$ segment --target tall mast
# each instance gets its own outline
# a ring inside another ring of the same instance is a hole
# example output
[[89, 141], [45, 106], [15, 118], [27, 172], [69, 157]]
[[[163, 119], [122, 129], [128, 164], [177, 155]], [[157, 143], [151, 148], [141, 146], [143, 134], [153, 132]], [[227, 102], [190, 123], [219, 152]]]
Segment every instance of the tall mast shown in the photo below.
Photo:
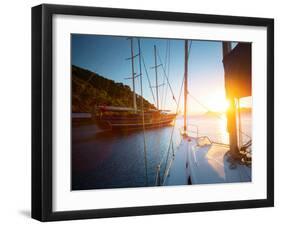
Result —
[[156, 45], [154, 45], [154, 50], [155, 64], [155, 68], [156, 82], [156, 87], [155, 85], [156, 89], [156, 99], [157, 109], [159, 109], [159, 104], [158, 89], [158, 79], [157, 66], [158, 68], [157, 61], [157, 55], [156, 50], [157, 52], [156, 47]]
[[135, 55], [134, 57], [133, 44], [133, 38], [130, 38], [131, 42], [131, 60], [132, 70], [132, 74], [133, 90], [133, 106], [135, 113], [137, 110], [136, 100], [135, 85], [135, 79], [134, 64], [134, 59]]
[[187, 103], [188, 87], [188, 79], [187, 75], [188, 71], [188, 40], [185, 40], [185, 54], [184, 71], [184, 132], [188, 131], [187, 130]]
[[[139, 54], [138, 52], [139, 60], [139, 68], [140, 84], [141, 92], [141, 96], [143, 96], [143, 92], [142, 81], [142, 71], [141, 56], [142, 58], [141, 51], [140, 38], [138, 38], [138, 48]], [[143, 98], [141, 99], [142, 105], [143, 107]], [[143, 111], [143, 108], [142, 109]]]
[[[145, 171], [146, 185], [145, 183], [146, 187], [148, 184], [148, 179], [147, 162], [147, 153], [146, 146], [145, 129], [145, 125], [144, 120], [145, 122], [144, 115], [144, 104], [143, 99], [142, 97], [141, 99], [141, 104], [142, 118], [143, 134], [144, 152]], [[142, 71], [141, 56], [142, 58], [141, 51], [141, 47], [140, 40], [138, 37], [138, 44], [139, 54], [138, 52], [139, 58], [139, 71], [140, 81], [141, 95], [143, 98], [143, 93], [142, 78]]]
[[[232, 96], [228, 96], [227, 98], [228, 98], [230, 104], [227, 116], [228, 126], [229, 137], [230, 149], [230, 153], [231, 153], [233, 157], [237, 156], [238, 149], [237, 136], [236, 116], [236, 98]], [[223, 57], [225, 57], [231, 50], [231, 42], [222, 42]]]
[[222, 42], [223, 47], [222, 45], [223, 49], [222, 47], [223, 53], [223, 57], [227, 55], [231, 50], [231, 42]]

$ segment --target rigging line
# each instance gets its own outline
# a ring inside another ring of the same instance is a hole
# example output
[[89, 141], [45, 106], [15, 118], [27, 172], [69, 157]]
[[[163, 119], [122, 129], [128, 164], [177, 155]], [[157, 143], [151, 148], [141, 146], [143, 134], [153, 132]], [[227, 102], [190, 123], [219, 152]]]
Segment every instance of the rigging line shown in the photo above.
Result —
[[[166, 155], [165, 167], [164, 170], [163, 179], [166, 174], [167, 163], [170, 155], [171, 145], [173, 140], [173, 136], [175, 129], [176, 123], [176, 119], [172, 128], [171, 137], [170, 135], [169, 145], [167, 151], [167, 155], [163, 154], [163, 156], [158, 166], [159, 166], [159, 170], [165, 158]], [[184, 78], [183, 76], [182, 85], [181, 83], [180, 93], [178, 99], [176, 111], [176, 114], [178, 114], [179, 110], [179, 105], [182, 92], [182, 90], [184, 82]], [[159, 173], [160, 175], [160, 170]], [[164, 183], [164, 180], [163, 181]]]
[[[170, 138], [169, 145], [166, 158], [164, 170], [163, 179], [163, 184], [165, 181], [165, 175], [167, 174], [166, 172], [167, 168], [168, 160], [170, 154], [171, 146], [173, 139], [173, 134], [175, 129], [176, 121], [177, 120], [175, 120], [172, 130]], [[183, 86], [184, 82], [184, 75], [182, 81], [182, 82], [179, 95], [177, 105], [176, 114], [178, 114], [180, 102], [182, 91]]]
[[173, 99], [177, 105], [177, 102], [175, 98], [175, 96], [170, 83], [167, 77], [167, 75], [163, 65], [162, 62], [161, 58], [158, 51], [157, 50], [157, 54], [160, 61], [160, 64], [163, 70], [164, 74], [164, 76], [165, 76], [169, 87], [172, 94]]
[[[188, 94], [191, 98], [193, 98], [195, 102], [197, 102], [200, 106], [204, 108], [205, 110], [210, 111], [208, 107], [207, 107], [203, 104], [196, 98], [192, 95], [191, 95], [189, 91]], [[222, 117], [217, 113], [215, 113], [215, 117], [216, 116], [220, 118]]]
[[247, 134], [241, 130], [239, 130], [242, 134], [251, 139], [252, 137]]
[[[190, 92], [188, 92], [188, 95], [193, 98], [196, 102], [204, 108], [208, 110], [206, 111], [210, 111], [208, 107], [204, 106], [199, 100], [190, 94]], [[251, 138], [251, 136], [250, 136], [241, 130], [239, 128], [239, 130], [241, 133], [242, 134], [249, 138]], [[190, 53], [191, 52], [192, 42], [193, 41], [190, 41], [190, 44], [188, 52], [188, 58]], [[225, 119], [220, 115], [216, 114], [214, 115], [220, 118], [221, 119]]]
[[140, 39], [138, 39], [139, 57], [139, 67], [140, 81], [141, 97], [142, 97], [141, 100], [142, 118], [143, 134], [143, 138], [144, 152], [145, 170], [145, 181], [147, 187], [148, 185], [148, 178], [147, 161], [147, 157], [146, 140], [145, 128], [144, 117], [144, 109], [143, 96], [143, 92], [142, 75], [141, 52], [141, 50]]
[[[165, 90], [165, 76], [163, 76], [163, 80], [162, 84], [163, 84], [162, 90], [161, 101], [160, 100], [161, 104], [161, 109], [164, 109], [163, 102]], [[165, 54], [164, 67], [166, 71], [167, 65], [168, 52], [169, 40], [166, 40], [166, 45]]]
[[152, 87], [151, 82], [149, 78], [149, 77], [146, 65], [144, 59], [144, 58], [142, 55], [141, 57], [145, 70], [146, 76], [148, 80], [149, 85], [152, 95], [154, 103], [155, 105], [156, 103], [155, 98]]
[[164, 66], [165, 64], [165, 68], [166, 70], [167, 60], [168, 50], [169, 40], [167, 40], [166, 43], [165, 55]]
[[[177, 121], [175, 121], [173, 129], [171, 134], [169, 146], [167, 155], [165, 165], [163, 179], [164, 180], [163, 183], [165, 182], [165, 175], [167, 175], [166, 169], [167, 170], [168, 159], [170, 151], [171, 144], [173, 136], [175, 126], [176, 122]], [[184, 83], [184, 77], [185, 79], [184, 75], [183, 78], [180, 91], [179, 98], [178, 100], [176, 113], [178, 114], [180, 99], [182, 92], [183, 85]], [[188, 53], [187, 58], [188, 59], [190, 53], [192, 42], [191, 40]]]
[[[160, 61], [160, 64], [162, 68], [168, 84], [173, 97], [173, 99], [176, 103], [177, 104], [172, 88], [166, 73], [166, 71], [162, 63], [162, 60], [158, 51], [157, 50], [157, 54]], [[192, 44], [192, 41], [190, 41], [190, 45], [188, 53], [188, 56], [186, 57], [189, 57], [190, 52]]]
[[[166, 71], [167, 71], [167, 64], [169, 64], [169, 60], [170, 60], [168, 57], [169, 52], [170, 40], [167, 40], [166, 49], [165, 58], [165, 62], [164, 66]], [[164, 84], [163, 89], [162, 87], [162, 92], [161, 103], [162, 109], [165, 109], [164, 102], [165, 98], [164, 100], [165, 91], [165, 89], [167, 93], [167, 86], [165, 86], [165, 76], [163, 76], [163, 80], [162, 84]], [[167, 76], [169, 79], [169, 73], [168, 71]]]
[[[180, 98], [182, 93], [182, 89], [184, 81], [184, 76], [183, 78], [180, 91], [179, 97], [176, 110], [176, 114], [177, 114], [179, 110], [179, 106]], [[174, 129], [176, 123], [174, 123], [171, 134], [170, 141], [172, 136], [173, 135]], [[163, 162], [165, 155], [166, 154], [164, 154], [159, 164], [161, 166]], [[168, 149], [169, 151], [169, 148]]]
[[[181, 85], [180, 92], [177, 104], [176, 113], [177, 114], [178, 114], [179, 108], [180, 98], [182, 93], [182, 89], [184, 82], [184, 75], [182, 81]], [[191, 49], [192, 41], [190, 41], [190, 44], [188, 54], [188, 58], [189, 56], [189, 54]], [[163, 157], [161, 161], [159, 165], [163, 164], [162, 163], [162, 160], [163, 160], [165, 155], [163, 155]], [[172, 129], [171, 137], [172, 137], [174, 129], [173, 131]], [[176, 123], [174, 123], [173, 130], [174, 128]], [[161, 62], [161, 59], [160, 60]]]
[[238, 111], [238, 119], [239, 135], [239, 145], [241, 146], [243, 143], [243, 138], [241, 126], [242, 126], [241, 122], [241, 118], [240, 103], [240, 99], [238, 98], [236, 102], [238, 103], [236, 103], [238, 107], [236, 110], [236, 114]]
[[[211, 111], [208, 107], [203, 104], [196, 98], [188, 92], [188, 95], [201, 106], [204, 108], [206, 109], [204, 110]], [[216, 113], [213, 115], [220, 119], [225, 119], [218, 113]], [[250, 136], [244, 132], [242, 131], [240, 131], [241, 133], [249, 138], [251, 138], [251, 136]]]
[[[168, 49], [169, 47], [168, 52], [168, 70], [167, 75], [168, 73], [168, 77], [169, 79], [170, 71], [170, 39], [169, 41], [169, 45]], [[164, 102], [163, 106], [164, 104], [164, 109], [166, 106], [166, 102], [167, 96], [168, 86], [166, 86], [165, 93]]]

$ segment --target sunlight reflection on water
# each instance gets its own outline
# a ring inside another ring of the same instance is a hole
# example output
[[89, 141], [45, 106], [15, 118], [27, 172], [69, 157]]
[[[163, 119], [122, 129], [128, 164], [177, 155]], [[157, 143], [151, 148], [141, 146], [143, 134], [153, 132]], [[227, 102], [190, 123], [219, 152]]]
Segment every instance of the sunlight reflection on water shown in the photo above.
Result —
[[[208, 136], [212, 141], [227, 144], [229, 144], [229, 136], [227, 130], [227, 122], [226, 117], [227, 116], [223, 115], [221, 117], [209, 116], [194, 116], [190, 117], [189, 121], [194, 125], [197, 125], [198, 129], [199, 136]], [[195, 134], [191, 134], [191, 136], [195, 136]]]
[[[227, 131], [227, 119], [225, 115], [221, 115], [220, 117], [212, 116], [192, 116], [188, 119], [190, 124], [197, 125], [199, 132], [199, 136], [208, 136], [212, 141], [227, 144], [229, 144], [229, 135]], [[243, 135], [242, 133], [244, 143], [248, 141], [250, 138], [252, 133], [251, 128], [252, 128], [251, 115], [249, 114], [245, 114], [241, 116], [242, 127]], [[192, 131], [191, 136], [195, 136], [197, 135], [193, 132]], [[194, 129], [190, 127], [190, 130], [194, 131]], [[178, 119], [182, 121], [184, 120], [182, 119]]]
[[[72, 189], [76, 190], [83, 189], [115, 188], [124, 187], [139, 187], [145, 185], [145, 179], [143, 133], [142, 131], [135, 131], [123, 133], [118, 133], [111, 131], [102, 131], [94, 125], [73, 128], [72, 133]], [[146, 131], [147, 158], [148, 176], [148, 185], [151, 186], [155, 185], [156, 168], [162, 158], [166, 159], [170, 139], [173, 126], [151, 129]], [[198, 136], [208, 136], [213, 142], [228, 143], [229, 139], [227, 131], [227, 122], [225, 116], [220, 118], [212, 116], [192, 116], [188, 118], [188, 124], [198, 125]], [[173, 146], [175, 150], [179, 146], [181, 139], [180, 130], [183, 126], [183, 117], [178, 117], [175, 123], [175, 128], [173, 138]], [[242, 125], [243, 130], [246, 134], [251, 135], [251, 115], [243, 116]], [[196, 137], [197, 133], [196, 129], [192, 128], [192, 132], [188, 135]], [[161, 175], [165, 167], [161, 167]], [[247, 141], [245, 137], [244, 141]], [[169, 156], [172, 156], [170, 152]]]

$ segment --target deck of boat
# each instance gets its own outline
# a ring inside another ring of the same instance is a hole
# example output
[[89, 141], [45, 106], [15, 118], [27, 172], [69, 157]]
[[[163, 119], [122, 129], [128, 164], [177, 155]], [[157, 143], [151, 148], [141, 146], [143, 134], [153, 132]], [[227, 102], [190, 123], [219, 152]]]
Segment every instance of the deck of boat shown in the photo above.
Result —
[[234, 168], [232, 167], [230, 162], [228, 161], [226, 153], [229, 151], [229, 146], [221, 144], [213, 143], [206, 143], [206, 145], [198, 146], [196, 138], [189, 139], [185, 137], [182, 141], [175, 155], [175, 158], [171, 165], [168, 175], [163, 185], [182, 185], [191, 183], [192, 184], [204, 184], [221, 183], [244, 182], [251, 182], [251, 166], [236, 164]]

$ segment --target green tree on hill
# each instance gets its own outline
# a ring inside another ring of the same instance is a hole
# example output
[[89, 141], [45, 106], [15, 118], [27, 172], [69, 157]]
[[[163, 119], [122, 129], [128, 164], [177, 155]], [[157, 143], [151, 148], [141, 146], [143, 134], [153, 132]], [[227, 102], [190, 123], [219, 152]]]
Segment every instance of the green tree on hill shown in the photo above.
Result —
[[[82, 68], [72, 65], [72, 112], [95, 112], [96, 106], [104, 105], [111, 106], [125, 107], [129, 107], [133, 106], [133, 101], [132, 99], [133, 93], [130, 87], [121, 83], [115, 82], [112, 80], [103, 77], [98, 74]], [[156, 109], [155, 106], [142, 97], [137, 94], [137, 107], [140, 108], [141, 106], [141, 99], [143, 99], [144, 109]]]

